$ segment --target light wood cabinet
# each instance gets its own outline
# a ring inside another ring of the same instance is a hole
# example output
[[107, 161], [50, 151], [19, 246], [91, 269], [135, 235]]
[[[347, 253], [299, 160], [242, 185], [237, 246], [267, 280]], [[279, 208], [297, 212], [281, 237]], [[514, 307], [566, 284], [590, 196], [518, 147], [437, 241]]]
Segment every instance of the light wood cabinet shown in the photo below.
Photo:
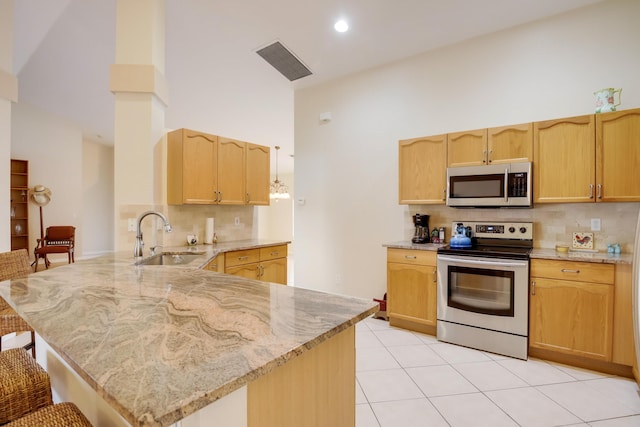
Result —
[[224, 272], [230, 274], [246, 278], [287, 285], [287, 245], [276, 245], [259, 248], [226, 252], [224, 255]]
[[640, 180], [632, 178], [636, 172], [640, 170], [640, 109], [635, 109], [596, 115], [596, 200], [604, 202], [635, 202], [640, 201]]
[[543, 349], [566, 354], [604, 361], [612, 361], [612, 344], [614, 317], [614, 266], [609, 264], [599, 264], [533, 259], [531, 263], [530, 324], [529, 343], [530, 347]]
[[533, 161], [533, 123], [526, 123], [524, 124], [514, 125], [490, 128], [487, 131], [487, 164], [493, 164], [523, 162]]
[[270, 148], [265, 146], [249, 143], [246, 144], [246, 174], [245, 178], [246, 186], [246, 203], [249, 205], [270, 205], [269, 193], [270, 177]]
[[29, 174], [28, 161], [22, 160], [10, 159], [10, 224], [11, 250], [26, 249], [29, 251], [29, 207], [28, 203], [29, 179]]
[[245, 204], [245, 181], [246, 165], [245, 161], [246, 149], [246, 143], [241, 141], [223, 137], [218, 137], [218, 157], [217, 161], [218, 197], [217, 203], [224, 205], [238, 205]]
[[486, 164], [487, 151], [487, 128], [477, 130], [458, 132], [448, 134], [448, 167], [473, 166]]
[[640, 109], [575, 117], [534, 123], [534, 202], [540, 203], [583, 202], [633, 202], [640, 201], [640, 180], [630, 179], [629, 171], [640, 169]]
[[437, 310], [437, 283], [436, 252], [417, 250], [388, 248], [387, 253], [387, 314], [389, 318], [390, 325], [410, 329], [435, 335]]
[[444, 204], [446, 200], [446, 179], [447, 135], [434, 136], [404, 140], [399, 141], [399, 204]]
[[614, 317], [612, 362], [628, 366], [633, 366], [636, 361], [634, 344], [632, 294], [632, 265], [626, 264], [616, 264], [615, 269]]
[[595, 119], [593, 115], [580, 116], [534, 123], [534, 203], [591, 202], [595, 201]]
[[531, 161], [533, 157], [533, 123], [505, 126], [461, 132], [452, 133], [448, 134], [448, 167], [474, 166]]
[[269, 205], [269, 147], [262, 146], [220, 136], [212, 135], [187, 129], [179, 129], [168, 134], [167, 149], [167, 204], [178, 204]]

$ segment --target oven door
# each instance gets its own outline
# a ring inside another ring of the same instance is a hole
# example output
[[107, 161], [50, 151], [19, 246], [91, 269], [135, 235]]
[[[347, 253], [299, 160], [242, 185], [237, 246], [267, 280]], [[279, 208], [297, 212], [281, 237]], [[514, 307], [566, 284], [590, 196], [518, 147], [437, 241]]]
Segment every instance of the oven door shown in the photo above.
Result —
[[529, 261], [482, 257], [438, 255], [437, 266], [438, 295], [437, 300], [437, 319], [439, 320], [491, 330], [526, 336], [528, 331], [528, 301]]

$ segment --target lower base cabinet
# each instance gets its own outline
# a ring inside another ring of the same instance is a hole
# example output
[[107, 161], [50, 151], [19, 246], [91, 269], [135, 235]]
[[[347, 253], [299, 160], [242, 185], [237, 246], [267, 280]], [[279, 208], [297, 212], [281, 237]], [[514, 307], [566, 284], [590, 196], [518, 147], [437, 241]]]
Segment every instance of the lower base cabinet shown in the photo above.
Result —
[[616, 374], [629, 376], [635, 359], [632, 324], [631, 293], [631, 266], [622, 264], [604, 264], [570, 261], [533, 259], [531, 263], [529, 352], [531, 356]]
[[[287, 285], [287, 245], [277, 245], [259, 248], [226, 252], [224, 256], [220, 256], [210, 262], [206, 269], [212, 270], [251, 279], [282, 284]], [[218, 258], [224, 258], [224, 266], [220, 265], [222, 260]]]
[[391, 326], [397, 326], [435, 335], [436, 328], [437, 302], [436, 298], [437, 288], [436, 252], [430, 251], [388, 248], [387, 255], [387, 314]]

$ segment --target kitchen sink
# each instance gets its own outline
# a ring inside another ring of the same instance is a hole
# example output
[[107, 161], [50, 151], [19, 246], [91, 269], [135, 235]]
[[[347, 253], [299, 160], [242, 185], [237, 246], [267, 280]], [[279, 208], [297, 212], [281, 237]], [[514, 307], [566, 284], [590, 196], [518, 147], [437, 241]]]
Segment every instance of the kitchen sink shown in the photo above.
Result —
[[136, 262], [136, 265], [183, 265], [188, 264], [195, 260], [195, 259], [200, 258], [203, 252], [198, 253], [190, 252], [180, 253], [182, 252], [176, 252], [168, 253], [169, 252], [155, 255], [149, 257]]

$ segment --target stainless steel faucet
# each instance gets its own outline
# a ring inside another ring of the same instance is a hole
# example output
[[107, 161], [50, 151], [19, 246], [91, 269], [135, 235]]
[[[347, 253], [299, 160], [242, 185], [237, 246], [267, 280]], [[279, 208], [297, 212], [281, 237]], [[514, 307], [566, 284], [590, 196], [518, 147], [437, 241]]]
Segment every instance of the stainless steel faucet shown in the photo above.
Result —
[[146, 211], [140, 215], [137, 221], [137, 229], [136, 240], [134, 248], [134, 257], [142, 257], [143, 255], [144, 242], [143, 241], [143, 234], [141, 230], [141, 223], [144, 218], [149, 215], [156, 215], [160, 217], [164, 222], [164, 228], [166, 232], [172, 232], [172, 227], [168, 220], [162, 213], [154, 211]]

